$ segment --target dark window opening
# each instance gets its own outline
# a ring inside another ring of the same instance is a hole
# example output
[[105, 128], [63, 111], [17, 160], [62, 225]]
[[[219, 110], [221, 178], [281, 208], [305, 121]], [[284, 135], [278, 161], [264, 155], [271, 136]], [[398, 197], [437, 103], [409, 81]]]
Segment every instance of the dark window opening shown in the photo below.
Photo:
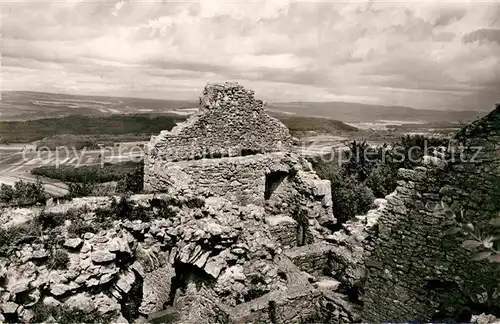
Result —
[[241, 156], [246, 156], [253, 155], [262, 154], [265, 152], [261, 149], [242, 149], [241, 154]]
[[277, 172], [273, 172], [266, 174], [265, 189], [265, 200], [269, 200], [275, 191], [288, 175], [288, 173], [284, 171], [275, 171]]

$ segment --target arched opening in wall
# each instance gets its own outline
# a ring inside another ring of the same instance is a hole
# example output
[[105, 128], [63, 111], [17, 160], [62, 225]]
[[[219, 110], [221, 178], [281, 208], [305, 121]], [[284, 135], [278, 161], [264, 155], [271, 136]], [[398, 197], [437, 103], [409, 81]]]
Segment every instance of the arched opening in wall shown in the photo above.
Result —
[[284, 171], [274, 171], [276, 172], [271, 172], [266, 174], [265, 177], [265, 191], [264, 196], [265, 200], [269, 200], [275, 191], [280, 185], [288, 175], [288, 173]]

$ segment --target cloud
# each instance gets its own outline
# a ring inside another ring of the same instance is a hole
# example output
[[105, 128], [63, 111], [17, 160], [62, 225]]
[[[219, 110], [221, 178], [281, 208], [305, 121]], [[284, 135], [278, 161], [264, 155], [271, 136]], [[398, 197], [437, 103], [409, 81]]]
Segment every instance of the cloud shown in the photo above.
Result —
[[111, 14], [114, 16], [118, 16], [118, 13], [124, 5], [125, 3], [125, 1], [121, 0], [123, 1], [120, 1], [115, 4], [115, 8], [112, 12]]
[[500, 29], [481, 29], [474, 31], [465, 35], [464, 35], [462, 39], [465, 44], [477, 41], [482, 42], [484, 41], [489, 42], [495, 42], [499, 44], [500, 44]]
[[3, 3], [3, 89], [18, 89], [181, 99], [195, 99], [206, 82], [236, 80], [255, 89], [258, 95], [269, 101], [308, 100], [321, 101], [336, 100], [409, 106], [433, 109], [490, 109], [495, 101], [500, 99], [500, 3], [478, 3], [431, 1], [411, 2], [404, 1], [328, 2], [259, 1], [235, 2], [204, 0], [197, 2], [176, 2], [122, 1], [114, 2], [74, 1], [19, 3]]

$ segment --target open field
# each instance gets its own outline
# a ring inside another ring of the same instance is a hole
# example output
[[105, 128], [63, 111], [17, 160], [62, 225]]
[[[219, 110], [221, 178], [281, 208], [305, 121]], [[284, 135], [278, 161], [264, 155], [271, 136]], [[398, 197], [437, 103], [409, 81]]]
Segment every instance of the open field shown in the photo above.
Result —
[[[2, 100], [0, 100], [0, 121], [27, 120], [46, 118], [56, 118], [73, 115], [106, 116], [117, 114], [169, 114], [177, 116], [185, 116], [193, 112], [198, 106], [198, 99], [188, 100], [171, 100], [81, 95], [71, 95], [52, 93], [21, 91], [2, 92]], [[391, 106], [373, 105], [345, 102], [270, 102], [267, 106], [268, 111], [273, 114], [304, 117], [314, 117], [340, 120], [346, 122], [378, 122], [390, 120], [426, 122], [444, 121], [449, 122], [468, 122], [484, 115], [486, 111], [456, 111], [416, 109], [402, 106]]]
[[125, 135], [129, 136], [133, 135], [140, 136], [156, 134], [165, 129], [171, 129], [178, 122], [185, 120], [185, 118], [170, 116], [129, 115], [95, 116], [72, 115], [67, 117], [31, 120], [27, 121], [20, 121], [0, 122], [0, 143], [27, 143], [45, 138], [50, 136], [67, 134], [78, 135]]
[[197, 101], [158, 100], [152, 99], [130, 98], [95, 96], [68, 95], [63, 94], [23, 91], [13, 91], [11, 92], [3, 92], [0, 102], [0, 120], [7, 121], [17, 121], [38, 119], [45, 118], [56, 118], [73, 115], [84, 115], [107, 116], [111, 114], [121, 114], [164, 113], [181, 108], [185, 108], [196, 107]]
[[365, 122], [370, 123], [378, 123], [388, 121], [400, 121], [426, 123], [439, 121], [442, 122], [466, 122], [474, 120], [486, 114], [488, 111], [477, 111], [467, 110], [463, 111], [435, 110], [416, 109], [403, 106], [391, 106], [373, 105], [345, 102], [278, 102], [267, 105], [270, 110], [284, 112], [296, 116], [310, 116], [335, 119], [351, 123]]
[[[0, 104], [0, 138], [0, 160], [0, 183], [12, 184], [16, 181], [36, 181], [37, 177], [31, 174], [31, 170], [41, 166], [56, 165], [78, 166], [120, 162], [141, 159], [143, 155], [142, 147], [152, 135], [158, 134], [161, 130], [168, 130], [197, 111], [196, 102], [84, 96], [75, 96], [28, 92], [9, 92], [4, 94]], [[405, 134], [446, 135], [460, 127], [459, 119], [478, 115], [474, 112], [456, 112], [448, 115], [448, 119], [440, 118], [445, 112], [418, 111], [405, 107], [369, 107], [365, 105], [330, 103], [288, 103], [279, 105], [269, 104], [268, 111], [283, 122], [300, 141], [297, 151], [306, 156], [324, 155], [343, 148], [352, 140], [365, 140], [374, 145], [393, 142]], [[41, 178], [48, 192], [55, 195], [64, 194], [67, 188], [64, 183], [51, 179]], [[393, 119], [384, 119], [387, 114], [397, 108], [401, 110]], [[333, 119], [342, 111], [348, 123]], [[436, 118], [442, 121], [429, 123], [426, 119]], [[55, 152], [56, 148], [62, 146], [67, 149]], [[372, 109], [367, 116], [367, 109]], [[105, 150], [97, 147], [108, 147]]]
[[[73, 115], [60, 118], [39, 119], [26, 121], [9, 121], [0, 122], [0, 143], [27, 143], [39, 140], [41, 145], [56, 146], [79, 146], [83, 143], [88, 143], [87, 147], [95, 147], [98, 143], [110, 144], [113, 140], [126, 141], [149, 140], [150, 135], [155, 135], [164, 130], [170, 130], [178, 123], [186, 120], [188, 116], [166, 115], [115, 115], [98, 117], [94, 116]], [[302, 117], [280, 115], [276, 116], [291, 130], [292, 134], [301, 134], [308, 131], [313, 131], [325, 133], [340, 132], [350, 132], [358, 129], [336, 120], [322, 118]], [[194, 110], [190, 110], [191, 115]]]
[[[34, 182], [39, 178], [31, 173], [31, 170], [37, 167], [53, 165], [66, 166], [100, 165], [106, 163], [113, 163], [129, 161], [139, 161], [143, 155], [141, 148], [142, 142], [132, 144], [126, 143], [130, 148], [121, 148], [116, 147], [99, 150], [83, 150], [35, 151], [25, 151], [23, 145], [0, 145], [0, 183], [12, 185], [17, 181], [23, 181]], [[63, 182], [40, 177], [48, 193], [57, 196], [67, 193], [67, 187]]]

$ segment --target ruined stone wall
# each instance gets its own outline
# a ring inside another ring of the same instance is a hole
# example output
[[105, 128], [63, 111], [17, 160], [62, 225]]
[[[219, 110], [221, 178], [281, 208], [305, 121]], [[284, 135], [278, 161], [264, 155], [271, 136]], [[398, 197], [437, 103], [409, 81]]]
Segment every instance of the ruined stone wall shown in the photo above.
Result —
[[[145, 194], [128, 197], [86, 197], [38, 208], [0, 210], [1, 231], [9, 230], [16, 234], [2, 237], [8, 247], [0, 246], [0, 311], [7, 321], [32, 322], [38, 306], [49, 306], [111, 316], [111, 320], [122, 323], [172, 317], [179, 323], [233, 323], [253, 321], [264, 321], [276, 323], [301, 323], [309, 319], [323, 321], [322, 308], [328, 308], [325, 317], [353, 321], [343, 295], [330, 294], [338, 285], [332, 278], [320, 279], [310, 274], [322, 276], [329, 264], [329, 251], [334, 247], [323, 241], [332, 235], [330, 227], [334, 222], [329, 181], [320, 179], [306, 160], [290, 151], [291, 139], [285, 126], [265, 114], [261, 102], [253, 98], [253, 93], [233, 84], [207, 85], [200, 102], [202, 112], [170, 131], [151, 139], [145, 159]], [[56, 268], [52, 262], [59, 258], [64, 260]]]
[[318, 242], [320, 243], [311, 244], [298, 247], [285, 251], [286, 256], [292, 260], [295, 265], [300, 269], [312, 275], [317, 276], [322, 276], [326, 274], [329, 258], [330, 252], [332, 249], [332, 245], [322, 242]]
[[[159, 136], [151, 138], [145, 158], [144, 186], [145, 192], [167, 192], [177, 194], [187, 194], [223, 197], [237, 204], [253, 204], [265, 207], [273, 215], [280, 214], [294, 218], [299, 224], [299, 230], [307, 237], [300, 240], [310, 242], [317, 238], [321, 239], [324, 235], [325, 225], [336, 223], [332, 213], [331, 191], [329, 181], [320, 179], [306, 160], [298, 154], [290, 152], [292, 141], [287, 128], [282, 123], [266, 114], [260, 101], [254, 99], [253, 92], [236, 84], [207, 84], [200, 101], [200, 114], [192, 117], [186, 122], [178, 125], [170, 132], [162, 132]], [[187, 151], [192, 150], [208, 153], [190, 155]], [[283, 240], [288, 240], [287, 244], [291, 244], [290, 235], [286, 234]], [[288, 233], [286, 229], [282, 233]]]
[[278, 120], [265, 113], [263, 102], [254, 98], [254, 91], [246, 90], [236, 83], [225, 83], [223, 84], [208, 84], [200, 98], [200, 113], [189, 118], [187, 122], [174, 127], [171, 131], [162, 131], [159, 136], [154, 137], [147, 147], [146, 158], [146, 164], [155, 160], [175, 161], [226, 156], [234, 156], [270, 152], [285, 151], [289, 150], [292, 139], [287, 128]]
[[399, 173], [400, 180], [395, 194], [387, 197], [387, 205], [372, 233], [373, 240], [369, 240], [364, 248], [374, 252], [366, 260], [367, 275], [362, 301], [364, 306], [363, 320], [371, 322], [394, 321], [422, 321], [452, 319], [468, 322], [472, 313], [485, 311], [498, 312], [500, 301], [500, 267], [495, 263], [471, 260], [471, 252], [462, 247], [463, 235], [448, 236], [443, 233], [450, 227], [446, 216], [436, 212], [435, 207], [443, 202], [456, 212], [465, 211], [466, 222], [471, 222], [484, 236], [491, 229], [487, 222], [500, 210], [498, 191], [498, 151], [495, 147], [499, 142], [498, 106], [496, 111], [460, 134], [467, 136], [461, 138], [467, 145], [482, 146], [482, 154], [471, 160], [475, 152], [466, 149], [463, 158], [449, 163], [434, 157], [427, 157], [427, 165], [411, 170], [401, 169]]
[[[171, 193], [186, 193], [205, 196], [219, 196], [239, 204], [254, 204], [264, 206], [274, 214], [281, 214], [297, 218], [299, 214], [303, 217], [302, 221], [312, 224], [305, 224], [312, 229], [321, 230], [323, 225], [336, 222], [333, 216], [329, 181], [320, 179], [315, 173], [310, 170], [310, 165], [298, 155], [287, 153], [273, 153], [269, 154], [260, 154], [250, 157], [233, 157], [214, 159], [206, 159], [163, 164], [157, 162], [145, 179], [147, 180], [146, 189], [153, 192], [158, 191], [158, 188], [169, 187]], [[270, 179], [269, 175], [276, 173], [280, 176], [276, 179]], [[310, 235], [319, 236], [316, 232]]]
[[321, 292], [315, 288], [309, 281], [310, 276], [301, 271], [291, 260], [282, 256], [275, 261], [287, 276], [287, 285], [285, 290], [275, 291], [255, 299], [247, 303], [239, 305], [230, 311], [233, 323], [291, 323], [303, 323], [312, 316], [318, 312], [318, 304], [322, 300]]
[[248, 203], [264, 202], [266, 173], [277, 170], [289, 173], [297, 161], [285, 160], [285, 153], [274, 153], [272, 154], [261, 154], [250, 157], [232, 157], [213, 159], [205, 159], [194, 161], [186, 161], [174, 163], [155, 162], [145, 177], [145, 189], [150, 192], [159, 191], [166, 187], [178, 191], [191, 191], [198, 194], [211, 194], [227, 198], [234, 201], [241, 197], [246, 197]]
[[[35, 305], [50, 305], [63, 309], [75, 309], [112, 316], [111, 320], [123, 323], [131, 322], [139, 317], [155, 316], [158, 312], [177, 317], [180, 323], [196, 321], [200, 323], [219, 322], [235, 323], [244, 319], [269, 319], [275, 316], [280, 323], [297, 322], [316, 313], [321, 294], [309, 281], [310, 276], [298, 270], [284, 254], [284, 249], [296, 245], [296, 221], [289, 216], [274, 215], [260, 205], [238, 206], [221, 197], [203, 198], [189, 195], [147, 194], [127, 198], [109, 197], [94, 197], [78, 198], [58, 204], [50, 204], [47, 208], [10, 209], [0, 215], [12, 232], [19, 226], [41, 226], [41, 237], [25, 237], [22, 243], [13, 245], [11, 255], [0, 257], [1, 313], [6, 319], [29, 323], [33, 318]], [[61, 269], [51, 266], [56, 253], [68, 255], [69, 260]], [[170, 314], [165, 304], [174, 304]]]
[[270, 227], [270, 231], [274, 238], [278, 242], [285, 248], [289, 248], [297, 246], [299, 241], [298, 234], [298, 222], [290, 216], [280, 215], [270, 216], [266, 217], [266, 224]]
[[[0, 307], [4, 315], [25, 323], [33, 314], [31, 307], [38, 303], [51, 303], [59, 307], [75, 307], [79, 309], [88, 304], [108, 303], [110, 307], [99, 309], [103, 313], [113, 312], [120, 321], [130, 320], [140, 315], [146, 316], [162, 310], [165, 304], [182, 295], [181, 287], [192, 282], [198, 282], [209, 287], [221, 303], [231, 307], [286, 285], [286, 280], [278, 276], [279, 268], [274, 259], [281, 254], [281, 248], [273, 239], [265, 223], [263, 206], [236, 206], [221, 198], [212, 198], [205, 201], [195, 197], [162, 195], [138, 195], [114, 204], [111, 197], [77, 199], [62, 205], [46, 208], [43, 213], [46, 224], [58, 224], [42, 226], [42, 237], [26, 237], [23, 243], [12, 247], [14, 251], [6, 258], [0, 260], [0, 274], [3, 278]], [[56, 250], [68, 255], [69, 261], [60, 269], [50, 266]], [[40, 211], [34, 210], [26, 219], [40, 219]], [[105, 292], [104, 296], [94, 295], [93, 290]], [[11, 217], [24, 211], [11, 211]]]

